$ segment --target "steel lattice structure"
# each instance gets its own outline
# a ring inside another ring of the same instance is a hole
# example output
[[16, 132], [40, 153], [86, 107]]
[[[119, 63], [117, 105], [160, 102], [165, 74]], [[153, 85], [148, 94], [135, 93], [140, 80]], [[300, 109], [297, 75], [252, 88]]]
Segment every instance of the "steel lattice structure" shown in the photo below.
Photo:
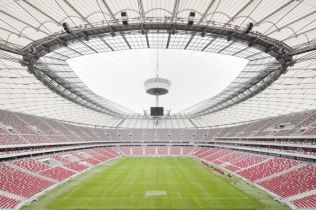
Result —
[[[75, 123], [109, 127], [152, 128], [156, 127], [149, 118], [94, 93], [79, 79], [67, 63], [68, 59], [96, 53], [149, 48], [191, 50], [222, 54], [239, 57], [249, 61], [247, 65], [235, 80], [219, 94], [177, 113], [165, 117], [158, 128], [195, 128], [235, 124], [298, 111], [316, 109], [314, 89], [315, 84], [313, 71], [315, 55], [314, 31], [313, 24], [315, 14], [313, 1], [281, 1], [277, 2], [261, 1], [237, 1], [231, 4], [227, 1], [212, 0], [200, 2], [182, 1], [177, 0], [166, 3], [141, 1], [121, 2], [122, 5], [103, 0], [91, 1], [80, 1], [66, 0], [41, 2], [26, 0], [17, 2], [8, 0], [2, 4], [0, 30], [2, 30], [0, 51], [1, 65], [2, 102], [0, 108], [44, 116]], [[63, 31], [61, 25], [64, 21], [71, 24], [71, 34]], [[254, 27], [250, 33], [245, 33], [248, 22], [254, 22]], [[128, 17], [123, 19], [120, 17], [121, 11], [128, 12]], [[189, 16], [190, 11], [196, 13], [194, 18]], [[25, 73], [26, 68], [32, 74]], [[126, 20], [129, 24], [121, 24]], [[187, 22], [193, 20], [193, 25]]]

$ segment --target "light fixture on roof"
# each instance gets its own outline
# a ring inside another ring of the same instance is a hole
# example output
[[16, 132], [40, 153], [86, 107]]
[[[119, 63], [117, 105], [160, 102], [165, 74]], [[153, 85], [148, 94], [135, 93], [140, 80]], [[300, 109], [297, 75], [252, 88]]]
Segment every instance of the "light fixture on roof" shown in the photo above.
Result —
[[190, 12], [189, 14], [188, 21], [188, 25], [193, 25], [195, 16], [195, 12]]
[[71, 30], [68, 23], [66, 22], [65, 21], [62, 25], [67, 34], [70, 34], [71, 32]]
[[249, 22], [247, 25], [246, 29], [245, 29], [244, 33], [247, 34], [251, 31], [254, 25], [252, 22]]
[[122, 13], [121, 11], [121, 16], [123, 25], [128, 25], [128, 21], [127, 18], [128, 20], [127, 14], [126, 10], [125, 12], [124, 10]]

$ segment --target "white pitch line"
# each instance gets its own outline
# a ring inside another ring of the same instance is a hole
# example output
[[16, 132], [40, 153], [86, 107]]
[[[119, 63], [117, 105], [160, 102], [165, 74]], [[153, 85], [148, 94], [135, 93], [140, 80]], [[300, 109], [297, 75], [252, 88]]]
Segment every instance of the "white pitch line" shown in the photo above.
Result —
[[[247, 198], [247, 199], [249, 198], [245, 196], [245, 195], [234, 188], [231, 188], [235, 190], [233, 191], [235, 191], [243, 196], [245, 197], [243, 198]], [[200, 165], [200, 168], [203, 168], [205, 171], [210, 172], [207, 167], [204, 167]], [[220, 179], [216, 176], [214, 176], [215, 178], [221, 181], [223, 180]], [[232, 186], [224, 182], [223, 183], [231, 187]], [[192, 158], [191, 160], [193, 161]], [[222, 186], [221, 188], [223, 189]], [[209, 179], [211, 179], [210, 177]]]
[[110, 188], [108, 188], [106, 192], [103, 194], [101, 198], [103, 198], [106, 193], [112, 188], [115, 183], [113, 183]]
[[211, 198], [207, 192], [198, 184], [200, 183], [195, 183], [204, 191], [205, 195], [206, 193], [208, 197]]
[[177, 192], [180, 198], [182, 198], [179, 192]]
[[134, 193], [134, 191], [131, 196], [131, 199], [133, 197]]

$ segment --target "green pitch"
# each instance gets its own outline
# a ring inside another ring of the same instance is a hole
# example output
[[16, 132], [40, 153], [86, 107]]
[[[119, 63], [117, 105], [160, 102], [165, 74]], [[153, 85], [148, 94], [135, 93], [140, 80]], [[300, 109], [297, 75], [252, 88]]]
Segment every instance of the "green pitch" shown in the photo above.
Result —
[[[108, 167], [104, 170], [64, 193], [46, 205], [46, 208], [53, 209], [267, 209], [265, 204], [236, 187], [230, 179], [234, 178], [225, 178], [203, 165], [195, 159], [187, 157], [130, 157], [123, 158], [116, 163]], [[273, 206], [272, 209], [278, 209]]]

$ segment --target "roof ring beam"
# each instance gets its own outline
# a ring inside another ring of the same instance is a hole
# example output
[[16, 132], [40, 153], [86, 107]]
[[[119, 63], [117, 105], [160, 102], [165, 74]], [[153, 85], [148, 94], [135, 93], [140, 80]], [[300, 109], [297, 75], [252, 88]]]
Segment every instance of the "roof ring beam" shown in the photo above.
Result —
[[[236, 27], [228, 26], [223, 23], [216, 23], [206, 26], [197, 24], [193, 27], [185, 23], [167, 22], [158, 22], [139, 23], [139, 21], [134, 21], [130, 19], [130, 25], [125, 25], [119, 24], [110, 26], [114, 30], [120, 32], [129, 49], [131, 46], [127, 40], [128, 36], [138, 34], [142, 26], [146, 27], [146, 31], [150, 31], [168, 34], [169, 38], [167, 44], [167, 48], [170, 41], [173, 28], [178, 27], [177, 31], [183, 35], [190, 36], [195, 33], [199, 33], [207, 27], [208, 36], [206, 36], [208, 43], [205, 47], [201, 46], [200, 50], [207, 50], [210, 45], [217, 39], [225, 39], [228, 33], [237, 33], [234, 37], [234, 42], [244, 43], [243, 44], [251, 42], [256, 49], [263, 53], [263, 49], [269, 49], [267, 56], [276, 58], [278, 62], [273, 63], [273, 65], [265, 67], [266, 71], [246, 83], [237, 90], [232, 90], [230, 94], [221, 99], [221, 101], [216, 101], [215, 104], [197, 104], [196, 107], [189, 107], [188, 117], [201, 116], [205, 113], [209, 114], [216, 111], [228, 108], [250, 98], [263, 90], [266, 86], [270, 84], [282, 74], [286, 70], [287, 66], [294, 64], [290, 53], [293, 52], [292, 48], [280, 41], [271, 38], [256, 32], [250, 31], [250, 28]], [[33, 75], [41, 77], [39, 73], [44, 63], [35, 64], [39, 59], [47, 53], [46, 49], [59, 49], [63, 47], [55, 41], [67, 43], [80, 43], [85, 34], [89, 34], [90, 38], [105, 37], [109, 36], [111, 32], [108, 25], [100, 24], [94, 26], [78, 29], [77, 27], [71, 28], [72, 33], [68, 34], [64, 32], [53, 35], [36, 41], [37, 50], [36, 54], [28, 54], [24, 59], [26, 65], [32, 73], [33, 66], [37, 68]], [[69, 89], [73, 96], [72, 100], [77, 100], [76, 94], [80, 98], [84, 98], [84, 101], [77, 101], [76, 103], [88, 108], [98, 110], [102, 109], [107, 110], [111, 110], [118, 117], [124, 118], [128, 115], [117, 105], [109, 106], [102, 104], [105, 99], [91, 98], [82, 93], [77, 87], [72, 87], [67, 84], [64, 87]], [[48, 86], [54, 91], [58, 91], [58, 87], [54, 87], [55, 82]], [[68, 81], [60, 77], [53, 78], [58, 81]], [[30, 49], [35, 44], [32, 43], [24, 49]], [[262, 81], [268, 84], [264, 86], [260, 85]], [[44, 71], [48, 69], [43, 69], [43, 73], [47, 75]], [[251, 95], [248, 94], [251, 87]], [[82, 52], [75, 52], [79, 55]], [[92, 47], [87, 42], [86, 44]], [[92, 105], [87, 106], [87, 103]], [[249, 33], [244, 32], [249, 31]]]

